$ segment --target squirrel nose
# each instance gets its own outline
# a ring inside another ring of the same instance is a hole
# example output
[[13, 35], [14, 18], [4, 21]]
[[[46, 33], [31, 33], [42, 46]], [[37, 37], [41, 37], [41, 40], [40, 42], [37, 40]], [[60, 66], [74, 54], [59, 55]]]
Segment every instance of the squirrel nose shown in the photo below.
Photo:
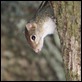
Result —
[[36, 53], [38, 53], [42, 50], [39, 49], [34, 50]]

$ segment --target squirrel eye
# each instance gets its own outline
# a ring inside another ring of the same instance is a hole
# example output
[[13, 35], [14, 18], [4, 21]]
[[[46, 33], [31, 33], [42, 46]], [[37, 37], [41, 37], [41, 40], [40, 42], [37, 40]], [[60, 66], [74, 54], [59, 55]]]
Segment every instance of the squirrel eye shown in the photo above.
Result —
[[34, 40], [36, 39], [35, 35], [32, 35], [31, 39]]

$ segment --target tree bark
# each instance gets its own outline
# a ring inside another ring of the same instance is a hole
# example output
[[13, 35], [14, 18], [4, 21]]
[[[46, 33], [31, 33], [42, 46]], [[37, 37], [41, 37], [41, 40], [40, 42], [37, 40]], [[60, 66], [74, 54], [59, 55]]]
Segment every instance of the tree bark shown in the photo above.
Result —
[[61, 45], [63, 56], [64, 65], [66, 73], [66, 79], [68, 80], [75, 81], [73, 80], [77, 81], [79, 80], [80, 82], [81, 78], [81, 31], [80, 33], [81, 29], [81, 2], [79, 1], [54, 1], [53, 4], [54, 14], [57, 20], [57, 28], [61, 43]]

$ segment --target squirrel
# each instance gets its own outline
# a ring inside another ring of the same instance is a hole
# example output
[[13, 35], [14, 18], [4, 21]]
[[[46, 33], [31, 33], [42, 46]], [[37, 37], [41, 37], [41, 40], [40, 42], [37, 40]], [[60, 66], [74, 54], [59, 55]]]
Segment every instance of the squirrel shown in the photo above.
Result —
[[51, 34], [55, 34], [54, 33], [56, 29], [56, 19], [54, 17], [54, 13], [52, 8], [51, 7], [50, 2], [47, 2], [46, 6], [44, 2], [44, 6], [43, 4], [44, 7], [40, 8], [40, 10], [38, 10], [35, 16], [31, 21], [30, 19], [30, 22], [26, 24], [25, 29], [25, 36], [27, 40], [27, 41], [33, 50], [37, 53], [39, 53], [42, 49], [44, 41], [44, 39], [47, 35]]

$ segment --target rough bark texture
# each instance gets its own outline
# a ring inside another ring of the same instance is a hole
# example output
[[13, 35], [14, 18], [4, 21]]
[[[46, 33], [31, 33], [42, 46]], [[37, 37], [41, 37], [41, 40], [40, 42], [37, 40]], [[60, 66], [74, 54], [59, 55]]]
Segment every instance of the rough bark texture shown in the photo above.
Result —
[[68, 80], [75, 81], [73, 80], [77, 81], [79, 80], [80, 82], [81, 78], [81, 32], [80, 34], [81, 28], [81, 2], [79, 1], [54, 1], [53, 4], [54, 12], [55, 16], [57, 19], [57, 25], [58, 25], [57, 27], [61, 43], [62, 47], [61, 45], [62, 50], [64, 63], [66, 74], [66, 79]]

